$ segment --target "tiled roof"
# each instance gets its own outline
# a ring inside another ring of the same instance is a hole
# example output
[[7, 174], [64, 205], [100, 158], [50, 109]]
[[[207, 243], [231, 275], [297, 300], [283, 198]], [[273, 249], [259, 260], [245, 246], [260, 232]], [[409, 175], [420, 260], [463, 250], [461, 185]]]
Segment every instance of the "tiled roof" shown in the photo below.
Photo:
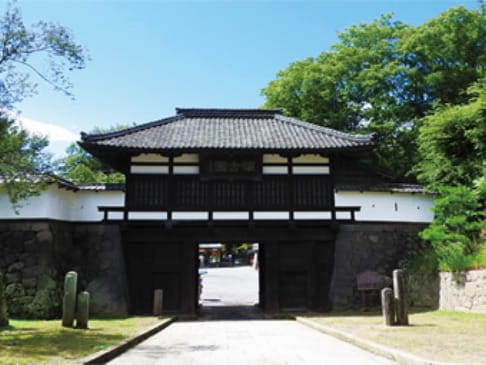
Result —
[[[434, 192], [426, 191], [422, 185], [403, 183], [398, 183], [356, 184], [337, 183], [335, 187], [337, 191], [356, 191], [379, 192], [388, 192], [411, 193], [422, 193], [435, 194]], [[63, 179], [57, 179], [59, 186], [69, 190], [80, 191], [125, 191], [125, 184], [105, 184], [101, 183], [83, 184], [75, 184]]]
[[[336, 184], [336, 191], [364, 191], [387, 192], [415, 193], [425, 193], [426, 191], [422, 185], [415, 184], [401, 183], [388, 183], [366, 184]], [[432, 193], [431, 191], [427, 193]]]
[[101, 183], [93, 183], [89, 184], [85, 183], [76, 184], [67, 180], [57, 177], [55, 180], [60, 188], [64, 188], [68, 190], [77, 191], [124, 191], [125, 189], [125, 184]]
[[243, 149], [288, 150], [300, 149], [309, 150], [326, 150], [357, 149], [368, 148], [374, 145], [372, 135], [353, 135], [283, 116], [280, 110], [276, 109], [177, 109], [176, 116], [141, 125], [123, 130], [105, 134], [95, 135], [82, 134], [82, 147], [97, 146], [112, 149], [152, 150], [191, 149]]

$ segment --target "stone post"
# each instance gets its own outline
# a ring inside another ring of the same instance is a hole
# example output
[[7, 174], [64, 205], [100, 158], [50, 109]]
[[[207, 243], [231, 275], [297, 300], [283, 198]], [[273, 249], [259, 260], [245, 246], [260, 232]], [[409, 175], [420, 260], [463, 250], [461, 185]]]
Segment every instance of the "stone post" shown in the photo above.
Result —
[[395, 314], [394, 311], [394, 305], [393, 290], [390, 288], [383, 288], [381, 291], [381, 302], [384, 324], [387, 326], [392, 326], [394, 323]]
[[0, 327], [3, 326], [7, 326], [9, 323], [7, 309], [7, 304], [5, 294], [5, 288], [3, 280], [3, 275], [0, 271]]
[[87, 329], [88, 327], [89, 311], [90, 293], [86, 291], [82, 291], [84, 292], [79, 293], [77, 299], [77, 316], [76, 327], [82, 329]]
[[402, 269], [397, 269], [393, 271], [393, 287], [395, 302], [396, 319], [397, 319], [396, 323], [399, 325], [409, 325], [408, 316], [408, 299], [404, 273]]
[[154, 289], [154, 294], [153, 311], [153, 315], [156, 316], [160, 316], [162, 315], [163, 307], [163, 290], [161, 289], [156, 289], [155, 291]]
[[77, 272], [71, 271], [66, 274], [65, 279], [64, 286], [63, 305], [62, 322], [62, 326], [67, 327], [73, 327], [75, 312], [76, 303], [77, 283]]

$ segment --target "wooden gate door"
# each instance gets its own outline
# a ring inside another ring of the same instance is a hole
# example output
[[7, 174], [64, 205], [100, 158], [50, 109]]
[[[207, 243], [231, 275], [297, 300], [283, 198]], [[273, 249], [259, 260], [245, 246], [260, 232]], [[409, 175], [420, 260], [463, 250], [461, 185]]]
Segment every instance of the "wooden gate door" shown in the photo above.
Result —
[[125, 243], [125, 254], [130, 294], [131, 312], [135, 314], [151, 314], [154, 289], [163, 289], [163, 311], [169, 313], [195, 314], [197, 301], [196, 292], [197, 247], [194, 243], [182, 242], [138, 242], [133, 239]]
[[280, 242], [265, 242], [264, 265], [263, 279], [264, 307], [267, 312], [274, 313], [284, 311], [325, 311], [330, 309], [329, 300], [329, 290], [333, 266], [334, 241], [315, 241], [293, 242], [284, 241]]

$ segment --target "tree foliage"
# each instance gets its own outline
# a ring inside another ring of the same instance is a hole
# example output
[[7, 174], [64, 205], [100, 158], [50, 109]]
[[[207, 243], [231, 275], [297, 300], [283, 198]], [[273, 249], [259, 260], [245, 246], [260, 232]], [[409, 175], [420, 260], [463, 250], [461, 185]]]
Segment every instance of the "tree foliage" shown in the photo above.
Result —
[[87, 60], [86, 52], [80, 44], [75, 43], [72, 35], [68, 29], [62, 26], [48, 22], [40, 21], [29, 28], [23, 22], [20, 9], [10, 2], [5, 13], [0, 19], [0, 99], [1, 107], [11, 107], [26, 97], [36, 93], [37, 85], [36, 79], [47, 83], [70, 96], [71, 82], [66, 76], [66, 71], [84, 68]]
[[486, 261], [484, 255], [486, 247], [483, 246], [481, 234], [485, 228], [485, 202], [484, 195], [486, 191], [483, 187], [472, 188], [464, 185], [459, 185], [452, 187], [440, 187], [439, 192], [439, 198], [435, 200], [434, 219], [427, 229], [421, 232], [421, 237], [430, 242], [433, 252], [429, 252], [437, 261], [437, 265], [440, 270], [455, 271], [485, 265]]
[[20, 207], [19, 202], [24, 199], [39, 192], [45, 185], [52, 171], [51, 156], [44, 150], [48, 143], [46, 139], [35, 136], [31, 136], [24, 130], [20, 128], [4, 113], [0, 114], [0, 180], [10, 199], [10, 200], [16, 210]]
[[84, 68], [87, 58], [85, 50], [75, 42], [69, 30], [59, 25], [41, 21], [29, 28], [23, 22], [19, 8], [13, 3], [9, 3], [6, 12], [0, 18], [0, 183], [7, 192], [14, 207], [18, 208], [21, 200], [31, 195], [39, 193], [51, 175], [52, 167], [50, 156], [44, 149], [49, 144], [46, 139], [31, 135], [14, 124], [8, 110], [14, 108], [16, 103], [36, 93], [38, 81], [46, 82], [58, 90], [70, 95], [71, 83], [66, 76], [68, 71]]
[[454, 104], [463, 103], [467, 98], [465, 92], [472, 83], [485, 75], [486, 61], [486, 21], [484, 7], [473, 10], [460, 6], [449, 10], [416, 27], [393, 20], [391, 15], [386, 15], [368, 24], [362, 23], [350, 27], [338, 35], [339, 42], [317, 57], [295, 62], [277, 74], [277, 78], [261, 91], [266, 98], [264, 107], [282, 107], [287, 115], [340, 130], [361, 133], [376, 132], [379, 144], [374, 157], [381, 166], [395, 172], [401, 178], [407, 175], [418, 160], [417, 137], [421, 119], [429, 113], [435, 104], [450, 103]]
[[438, 199], [435, 200], [434, 219], [430, 226], [421, 233], [422, 238], [430, 243], [432, 250], [425, 254], [435, 258], [439, 269], [455, 271], [469, 268], [486, 266], [486, 94], [486, 90], [484, 80], [471, 88], [471, 101], [464, 105], [447, 105], [436, 108], [435, 112], [425, 118], [419, 133], [419, 149], [421, 160], [416, 167], [419, 179], [430, 188], [438, 192]]
[[424, 118], [423, 125], [420, 129], [418, 140], [421, 159], [415, 167], [419, 180], [431, 189], [436, 189], [440, 186], [447, 185], [461, 185], [472, 186], [473, 182], [482, 176], [486, 167], [486, 80], [479, 83], [471, 89], [471, 101], [464, 105], [447, 105], [438, 107], [434, 112]]
[[[60, 176], [75, 183], [124, 183], [125, 179], [124, 175], [114, 170], [109, 166], [103, 163], [75, 143], [73, 143], [66, 150], [67, 156], [60, 160], [59, 172]], [[96, 134], [107, 133], [112, 131], [124, 129], [130, 127], [125, 125], [118, 125], [114, 127], [106, 129], [94, 129], [91, 133]]]

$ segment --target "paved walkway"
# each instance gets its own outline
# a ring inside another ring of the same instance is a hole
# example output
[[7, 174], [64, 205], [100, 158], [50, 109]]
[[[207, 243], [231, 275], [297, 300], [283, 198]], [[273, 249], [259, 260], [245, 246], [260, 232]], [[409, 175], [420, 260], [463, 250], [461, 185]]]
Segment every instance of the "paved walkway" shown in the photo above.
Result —
[[201, 304], [204, 306], [220, 306], [243, 305], [253, 305], [258, 303], [258, 278], [259, 272], [250, 266], [236, 266], [224, 268], [205, 268], [206, 273], [202, 275], [203, 290], [201, 296]]
[[272, 365], [337, 364], [341, 365], [348, 364], [358, 365], [363, 364], [395, 364], [385, 359], [378, 357], [351, 345], [306, 327], [294, 321], [286, 320], [236, 320], [232, 321], [210, 321], [176, 322], [161, 332], [150, 338], [108, 364], [133, 364], [210, 365], [228, 365], [232, 364], [251, 365]]
[[203, 291], [201, 297], [200, 321], [188, 322], [176, 322], [113, 361], [109, 364], [136, 365], [166, 364], [175, 365], [229, 365], [233, 364], [250, 365], [277, 365], [290, 364], [294, 365], [345, 364], [393, 364], [387, 360], [309, 328], [290, 320], [261, 320], [261, 314], [254, 305], [258, 300], [258, 271], [247, 267], [215, 268], [207, 269], [207, 273], [203, 275]]

